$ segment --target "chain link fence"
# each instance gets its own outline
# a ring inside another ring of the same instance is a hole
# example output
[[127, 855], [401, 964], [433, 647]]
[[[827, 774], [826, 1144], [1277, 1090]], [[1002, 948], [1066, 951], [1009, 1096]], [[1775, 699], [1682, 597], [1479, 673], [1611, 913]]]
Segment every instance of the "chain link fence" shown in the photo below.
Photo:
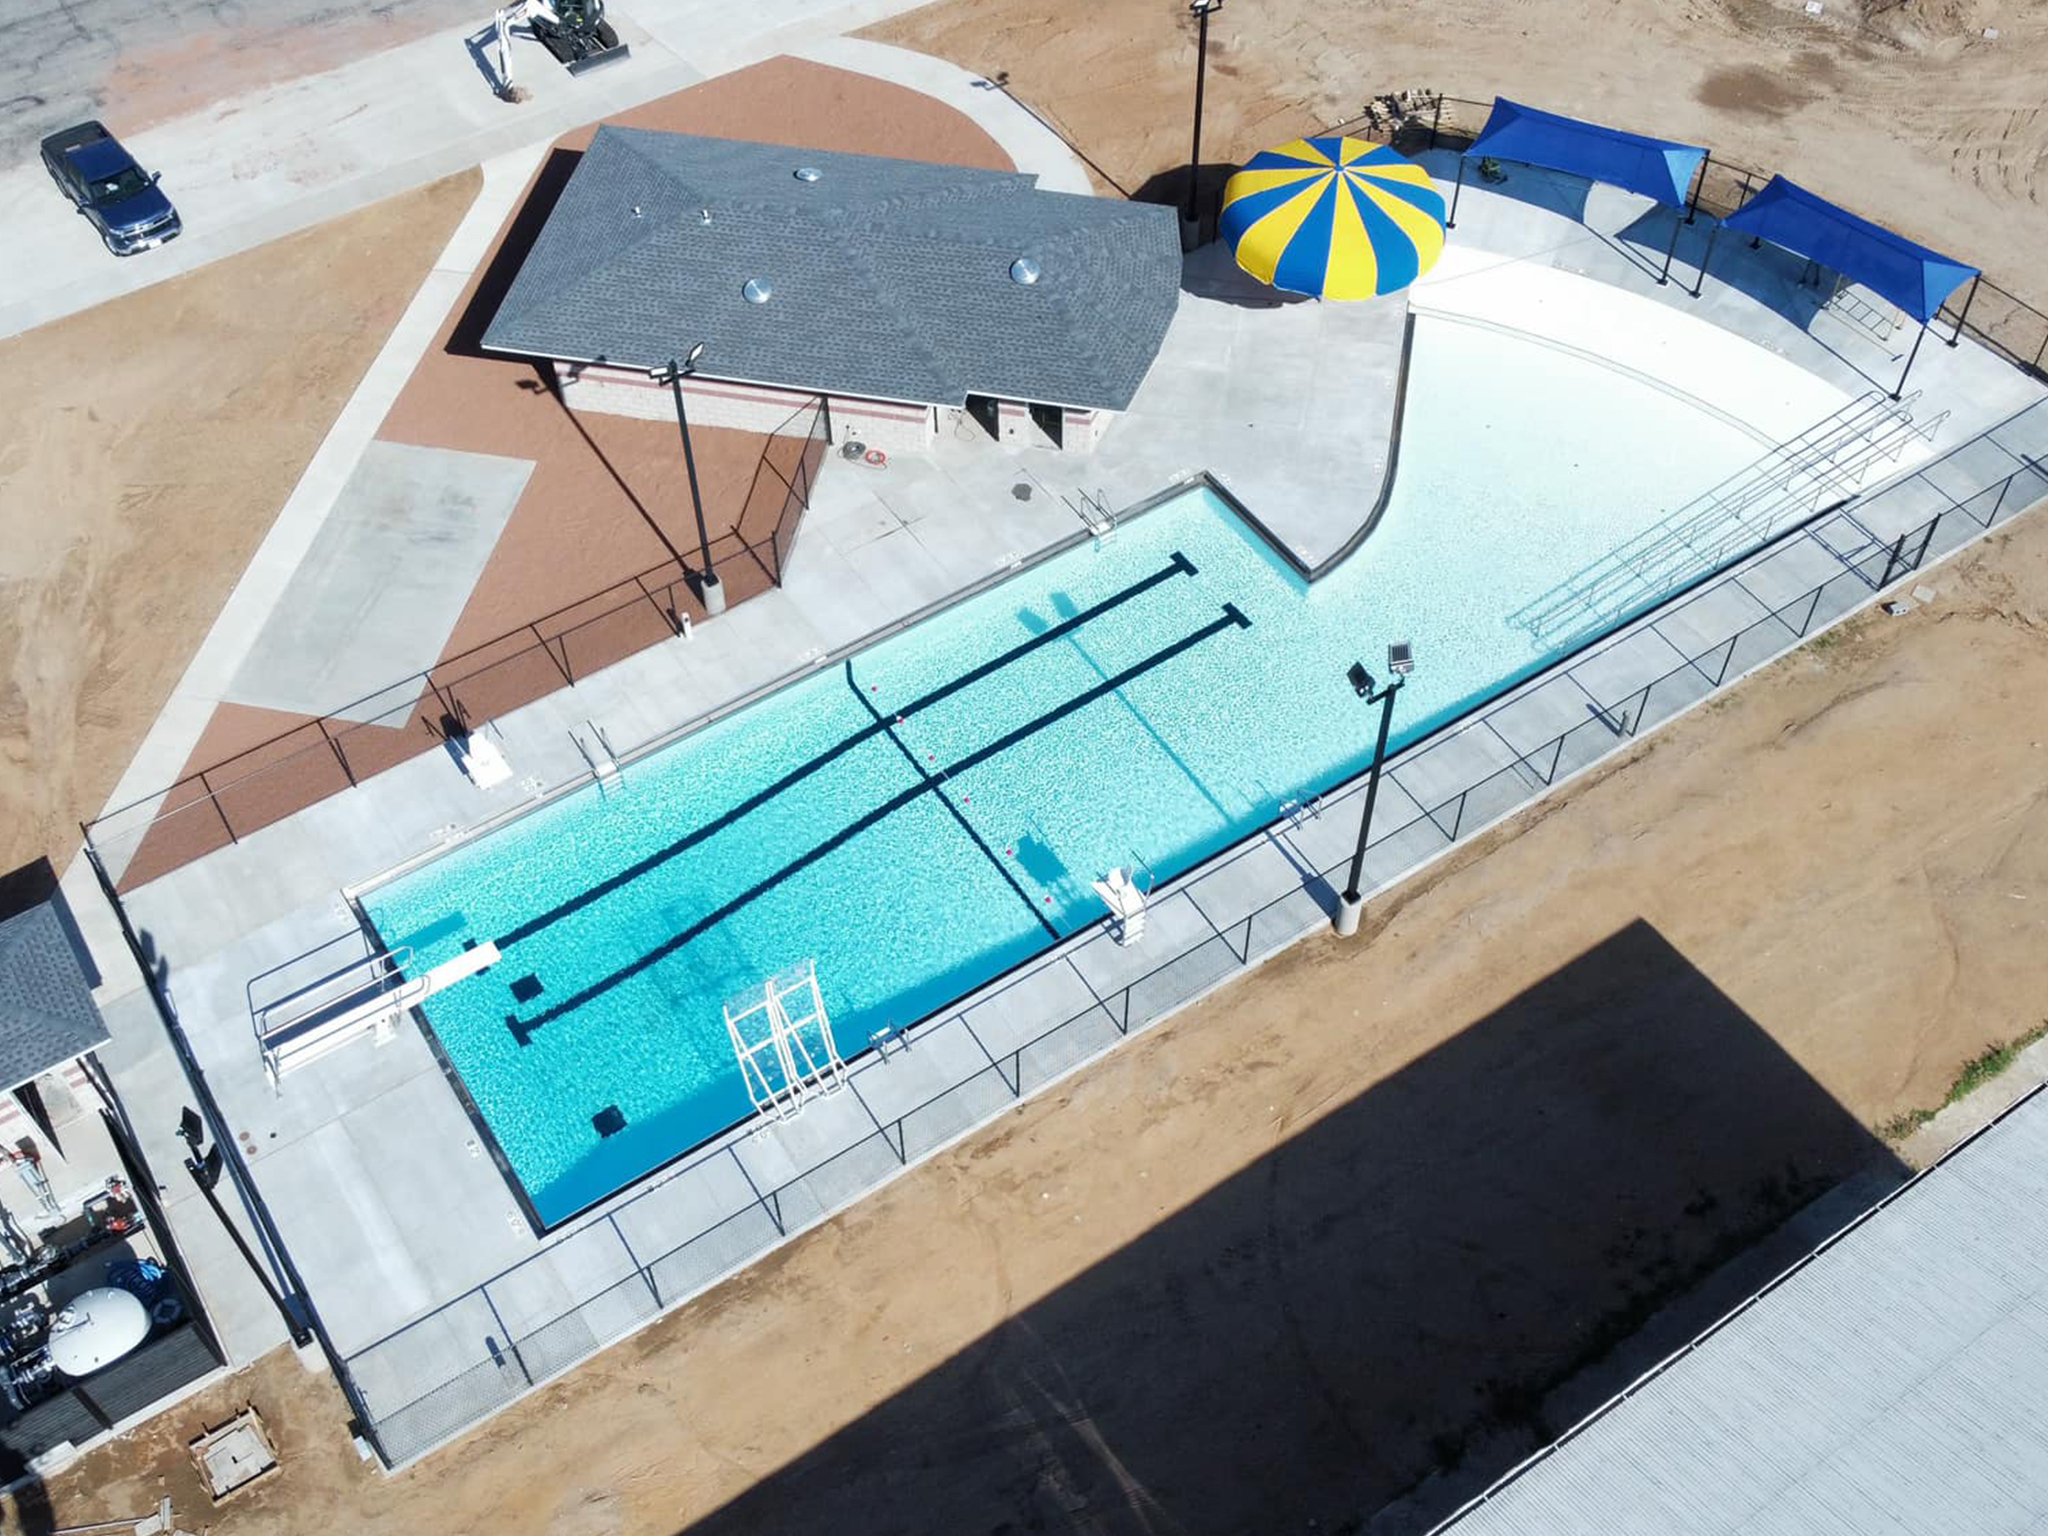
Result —
[[[95, 820], [84, 829], [125, 894], [424, 752], [680, 633], [685, 617], [702, 618], [687, 572], [673, 558], [390, 685], [379, 693], [267, 739]], [[714, 543], [714, 554], [735, 600], [781, 584], [827, 443], [825, 404], [820, 399], [795, 412], [768, 438], [731, 532]]]

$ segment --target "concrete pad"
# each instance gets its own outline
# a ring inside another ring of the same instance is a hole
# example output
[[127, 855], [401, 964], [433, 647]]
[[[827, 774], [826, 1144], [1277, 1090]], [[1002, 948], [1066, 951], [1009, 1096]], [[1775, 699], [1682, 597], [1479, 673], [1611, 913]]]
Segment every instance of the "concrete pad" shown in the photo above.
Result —
[[[399, 702], [390, 681], [434, 666], [532, 471], [532, 461], [374, 441], [367, 446], [227, 690], [230, 701], [301, 714], [373, 720]], [[423, 681], [408, 686], [414, 701], [424, 689]]]
[[1628, 702], [1629, 696], [1686, 663], [1687, 659], [1653, 629], [1639, 629], [1568, 668], [1571, 675], [1594, 698], [1615, 706]]

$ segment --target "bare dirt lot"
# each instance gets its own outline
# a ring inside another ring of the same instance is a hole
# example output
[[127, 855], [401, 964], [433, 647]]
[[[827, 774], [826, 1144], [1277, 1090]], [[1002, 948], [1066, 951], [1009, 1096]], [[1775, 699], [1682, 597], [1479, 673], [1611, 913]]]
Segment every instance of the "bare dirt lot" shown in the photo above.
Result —
[[1471, 1446], [1542, 1436], [1543, 1387], [1607, 1350], [1659, 1302], [1840, 1179], [1902, 1171], [1869, 1126], [1940, 1097], [1964, 1059], [2039, 1020], [2048, 983], [2038, 915], [2048, 898], [2048, 735], [2033, 704], [2048, 691], [2048, 520], [2037, 513], [1931, 577], [1936, 600], [1902, 620], [1873, 614], [1817, 642], [1470, 849], [1379, 908], [1364, 942], [1310, 941], [408, 1472], [386, 1481], [354, 1461], [335, 1392], [283, 1355], [65, 1473], [41, 1496], [64, 1522], [148, 1507], [163, 1476], [185, 1511], [201, 1509], [181, 1449], [203, 1420], [253, 1398], [284, 1434], [286, 1471], [211, 1518], [215, 1532], [282, 1536], [319, 1517], [349, 1531], [634, 1536], [777, 1529], [894, 1532], [1343, 1530]]
[[[1463, 4], [1322, 5], [1298, 0], [1228, 4], [1212, 19], [1203, 158], [1205, 166], [1240, 159], [1293, 135], [1356, 118], [1370, 96], [1414, 87], [1488, 101], [1494, 94], [1712, 148], [1738, 163], [1777, 169], [1866, 215], [1974, 262], [2029, 297], [2033, 252], [2048, 233], [2039, 172], [2048, 134], [2039, 81], [2048, 73], [2048, 10], [2016, 0], [1829, 0], [1817, 21], [1795, 0], [1484, 0]], [[1054, 122], [1117, 186], [1132, 193], [1187, 166], [1194, 68], [1194, 24], [1183, 6], [1133, 0], [945, 0], [872, 27], [865, 35], [945, 57], [986, 74], [1007, 71], [1011, 90]]]
[[470, 171], [0, 344], [0, 485], [0, 870], [46, 854], [61, 868], [78, 843], [78, 822], [96, 816], [308, 461], [475, 195], [479, 175]]

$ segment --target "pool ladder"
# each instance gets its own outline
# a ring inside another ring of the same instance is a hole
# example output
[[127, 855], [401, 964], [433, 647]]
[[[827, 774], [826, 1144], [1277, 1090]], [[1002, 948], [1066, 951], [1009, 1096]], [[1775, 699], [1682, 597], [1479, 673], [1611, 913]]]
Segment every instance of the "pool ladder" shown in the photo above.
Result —
[[569, 734], [592, 775], [602, 784], [619, 780], [620, 774], [616, 753], [603, 730], [594, 720], [586, 719], [585, 725], [596, 745], [588, 745], [575, 729], [571, 729]]
[[1092, 537], [1099, 541], [1113, 535], [1116, 526], [1114, 515], [1109, 506], [1104, 492], [1099, 490], [1092, 495], [1085, 490], [1077, 490], [1072, 497], [1063, 495], [1062, 499], [1077, 516]]

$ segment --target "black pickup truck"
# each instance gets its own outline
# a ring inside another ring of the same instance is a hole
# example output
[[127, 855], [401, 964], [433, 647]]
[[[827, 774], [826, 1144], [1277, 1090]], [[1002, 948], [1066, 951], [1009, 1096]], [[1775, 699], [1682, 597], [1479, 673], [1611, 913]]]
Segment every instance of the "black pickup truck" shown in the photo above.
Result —
[[42, 156], [49, 173], [80, 213], [92, 222], [111, 253], [128, 256], [162, 244], [180, 234], [183, 225], [176, 211], [158, 187], [158, 175], [145, 173], [101, 123], [90, 120], [42, 140]]

